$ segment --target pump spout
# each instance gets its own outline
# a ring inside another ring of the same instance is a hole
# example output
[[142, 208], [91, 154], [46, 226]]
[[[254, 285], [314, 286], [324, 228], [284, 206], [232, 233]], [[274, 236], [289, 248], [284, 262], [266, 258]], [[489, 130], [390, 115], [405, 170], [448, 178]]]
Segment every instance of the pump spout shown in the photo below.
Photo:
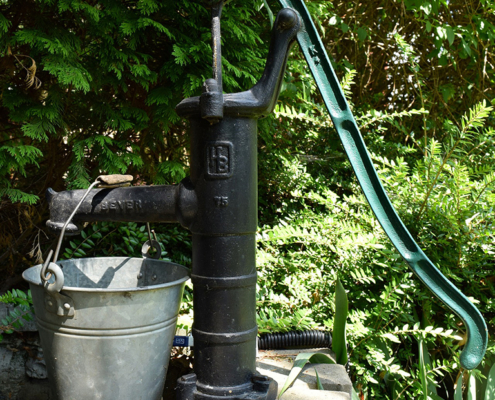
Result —
[[[75, 223], [71, 222], [66, 229], [66, 236], [78, 234], [80, 230], [77, 223], [97, 221], [132, 222], [180, 222], [186, 227], [194, 217], [196, 210], [196, 196], [188, 180], [185, 180], [178, 185], [139, 186], [131, 187], [120, 187], [112, 189], [93, 189], [82, 203], [73, 219]], [[59, 232], [87, 190], [79, 190], [56, 192], [51, 188], [47, 190], [46, 196], [50, 210], [50, 218], [47, 222], [47, 226], [53, 231]]]

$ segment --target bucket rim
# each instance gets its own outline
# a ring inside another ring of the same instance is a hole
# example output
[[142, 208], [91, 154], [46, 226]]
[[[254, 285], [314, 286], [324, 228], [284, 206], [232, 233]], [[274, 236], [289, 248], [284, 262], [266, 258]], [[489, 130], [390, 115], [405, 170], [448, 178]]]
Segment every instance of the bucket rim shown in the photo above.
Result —
[[[180, 264], [168, 261], [153, 259], [148, 259], [149, 261], [170, 264], [179, 267], [187, 274], [184, 277], [170, 282], [154, 285], [150, 285], [138, 287], [135, 286], [122, 288], [89, 288], [69, 286], [63, 286], [62, 291], [79, 292], [97, 292], [106, 293], [129, 292], [134, 292], [154, 290], [181, 285], [190, 279], [190, 269]], [[134, 260], [132, 259], [144, 260], [143, 258], [137, 257], [88, 257], [86, 258], [80, 258], [63, 260], [59, 260], [58, 263], [62, 263], [74, 260], [91, 260], [95, 259], [100, 260], [104, 259], [127, 260]], [[42, 264], [38, 264], [27, 269], [22, 274], [22, 278], [29, 283], [38, 286], [43, 287], [41, 280], [37, 281], [27, 277], [27, 273], [35, 269], [41, 269]], [[38, 273], [36, 277], [40, 277]]]

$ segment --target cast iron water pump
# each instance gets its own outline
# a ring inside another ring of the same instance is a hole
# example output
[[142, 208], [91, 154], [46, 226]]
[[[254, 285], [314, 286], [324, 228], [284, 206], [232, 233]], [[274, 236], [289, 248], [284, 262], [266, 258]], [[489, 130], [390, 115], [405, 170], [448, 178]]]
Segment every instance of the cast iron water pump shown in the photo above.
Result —
[[[177, 107], [178, 114], [190, 120], [191, 154], [191, 175], [178, 185], [162, 186], [119, 187], [112, 189], [92, 189], [73, 218], [76, 222], [96, 221], [179, 222], [192, 232], [193, 252], [192, 278], [194, 298], [195, 373], [178, 379], [178, 400], [258, 398], [275, 399], [277, 388], [273, 380], [256, 374], [255, 359], [257, 330], [255, 312], [256, 267], [255, 258], [255, 234], [257, 227], [257, 119], [272, 112], [278, 96], [290, 48], [297, 37], [333, 121], [365, 194], [382, 227], [416, 275], [449, 307], [464, 320], [468, 333], [468, 340], [461, 355], [461, 364], [470, 370], [478, 365], [485, 352], [487, 340], [486, 324], [478, 311], [436, 268], [420, 249], [395, 212], [377, 176], [349, 107], [341, 90], [327, 55], [302, 0], [279, 0], [286, 8], [280, 11], [275, 22], [265, 70], [259, 82], [247, 92], [224, 94], [222, 88], [220, 33], [220, 17], [224, 1], [212, 3], [213, 63], [213, 78], [205, 81], [203, 95], [183, 100]], [[56, 193], [48, 190], [51, 215], [47, 225], [59, 231], [86, 192], [82, 190]], [[67, 227], [67, 234], [78, 233], [78, 227], [71, 223]]]
[[[190, 176], [177, 186], [126, 187], [111, 189], [93, 189], [82, 204], [74, 218], [78, 222], [99, 220], [153, 222], [179, 222], [192, 232], [192, 264], [191, 278], [193, 285], [194, 311], [195, 373], [178, 380], [179, 399], [244, 398], [274, 399], [277, 391], [276, 383], [267, 377], [257, 375], [255, 364], [257, 328], [256, 321], [256, 286], [255, 235], [257, 228], [257, 119], [272, 112], [278, 97], [289, 51], [301, 26], [300, 18], [293, 9], [280, 10], [274, 25], [269, 53], [264, 73], [258, 83], [251, 90], [234, 94], [223, 94], [220, 47], [220, 31], [219, 20], [223, 5], [222, 1], [212, 6], [213, 21], [214, 78], [205, 81], [203, 95], [183, 100], [177, 107], [178, 114], [190, 119], [191, 155]], [[59, 230], [86, 191], [48, 192], [51, 214], [48, 227]], [[76, 233], [79, 228], [71, 223], [67, 228], [67, 233]]]

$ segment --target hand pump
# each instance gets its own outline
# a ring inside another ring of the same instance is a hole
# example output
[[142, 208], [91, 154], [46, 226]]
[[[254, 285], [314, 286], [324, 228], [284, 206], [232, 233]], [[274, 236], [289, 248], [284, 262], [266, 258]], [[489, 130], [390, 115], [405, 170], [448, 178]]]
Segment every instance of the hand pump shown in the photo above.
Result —
[[[230, 94], [223, 94], [220, 36], [220, 18], [224, 1], [212, 3], [213, 78], [205, 81], [202, 96], [185, 99], [177, 107], [177, 114], [190, 120], [191, 157], [190, 176], [176, 186], [132, 187], [91, 190], [73, 218], [78, 222], [101, 220], [151, 222], [179, 222], [192, 232], [192, 264], [191, 279], [193, 284], [194, 314], [193, 334], [195, 345], [194, 374], [182, 377], [178, 383], [178, 398], [182, 400], [250, 398], [255, 399], [275, 399], [277, 392], [277, 384], [268, 377], [257, 375], [255, 365], [257, 327], [256, 322], [256, 286], [255, 235], [257, 228], [257, 120], [271, 113], [276, 103], [282, 82], [289, 51], [301, 26], [300, 18], [293, 9], [284, 9], [279, 12], [274, 25], [268, 57], [263, 75], [257, 84], [245, 92]], [[59, 230], [86, 191], [48, 192], [51, 214], [48, 227]], [[77, 233], [78, 227], [70, 223], [65, 230], [69, 233]]]
[[[185, 99], [177, 107], [177, 114], [190, 120], [191, 160], [191, 175], [178, 185], [166, 186], [147, 186], [91, 190], [74, 217], [76, 222], [95, 221], [178, 222], [192, 232], [193, 250], [192, 278], [194, 295], [194, 318], [195, 360], [194, 373], [180, 378], [178, 384], [178, 400], [221, 399], [275, 399], [277, 386], [271, 379], [257, 374], [255, 368], [255, 350], [257, 330], [255, 312], [256, 265], [255, 260], [255, 234], [257, 227], [257, 119], [271, 113], [277, 100], [290, 48], [297, 37], [365, 194], [385, 231], [411, 268], [434, 293], [464, 320], [468, 331], [468, 340], [461, 357], [462, 366], [471, 369], [478, 365], [485, 352], [487, 340], [486, 326], [477, 309], [437, 270], [420, 249], [397, 215], [380, 182], [322, 44], [302, 0], [279, 0], [285, 8], [278, 13], [274, 26], [266, 67], [260, 81], [249, 90], [239, 93], [223, 93], [220, 36], [220, 18], [224, 2], [209, 1], [212, 8], [213, 78], [205, 81], [202, 96]], [[55, 192], [48, 190], [51, 215], [47, 226], [59, 231], [86, 191]], [[77, 233], [78, 227], [71, 223], [65, 228], [68, 234]]]

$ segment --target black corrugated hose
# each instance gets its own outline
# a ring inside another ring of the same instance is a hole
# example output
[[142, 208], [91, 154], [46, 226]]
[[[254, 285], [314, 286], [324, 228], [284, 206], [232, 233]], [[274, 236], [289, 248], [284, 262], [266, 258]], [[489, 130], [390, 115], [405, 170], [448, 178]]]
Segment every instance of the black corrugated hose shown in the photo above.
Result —
[[283, 333], [269, 333], [260, 335], [258, 339], [258, 349], [261, 350], [289, 349], [302, 348], [317, 348], [330, 347], [332, 342], [332, 338], [329, 332], [325, 332], [316, 330], [309, 330], [307, 331], [294, 331]]

